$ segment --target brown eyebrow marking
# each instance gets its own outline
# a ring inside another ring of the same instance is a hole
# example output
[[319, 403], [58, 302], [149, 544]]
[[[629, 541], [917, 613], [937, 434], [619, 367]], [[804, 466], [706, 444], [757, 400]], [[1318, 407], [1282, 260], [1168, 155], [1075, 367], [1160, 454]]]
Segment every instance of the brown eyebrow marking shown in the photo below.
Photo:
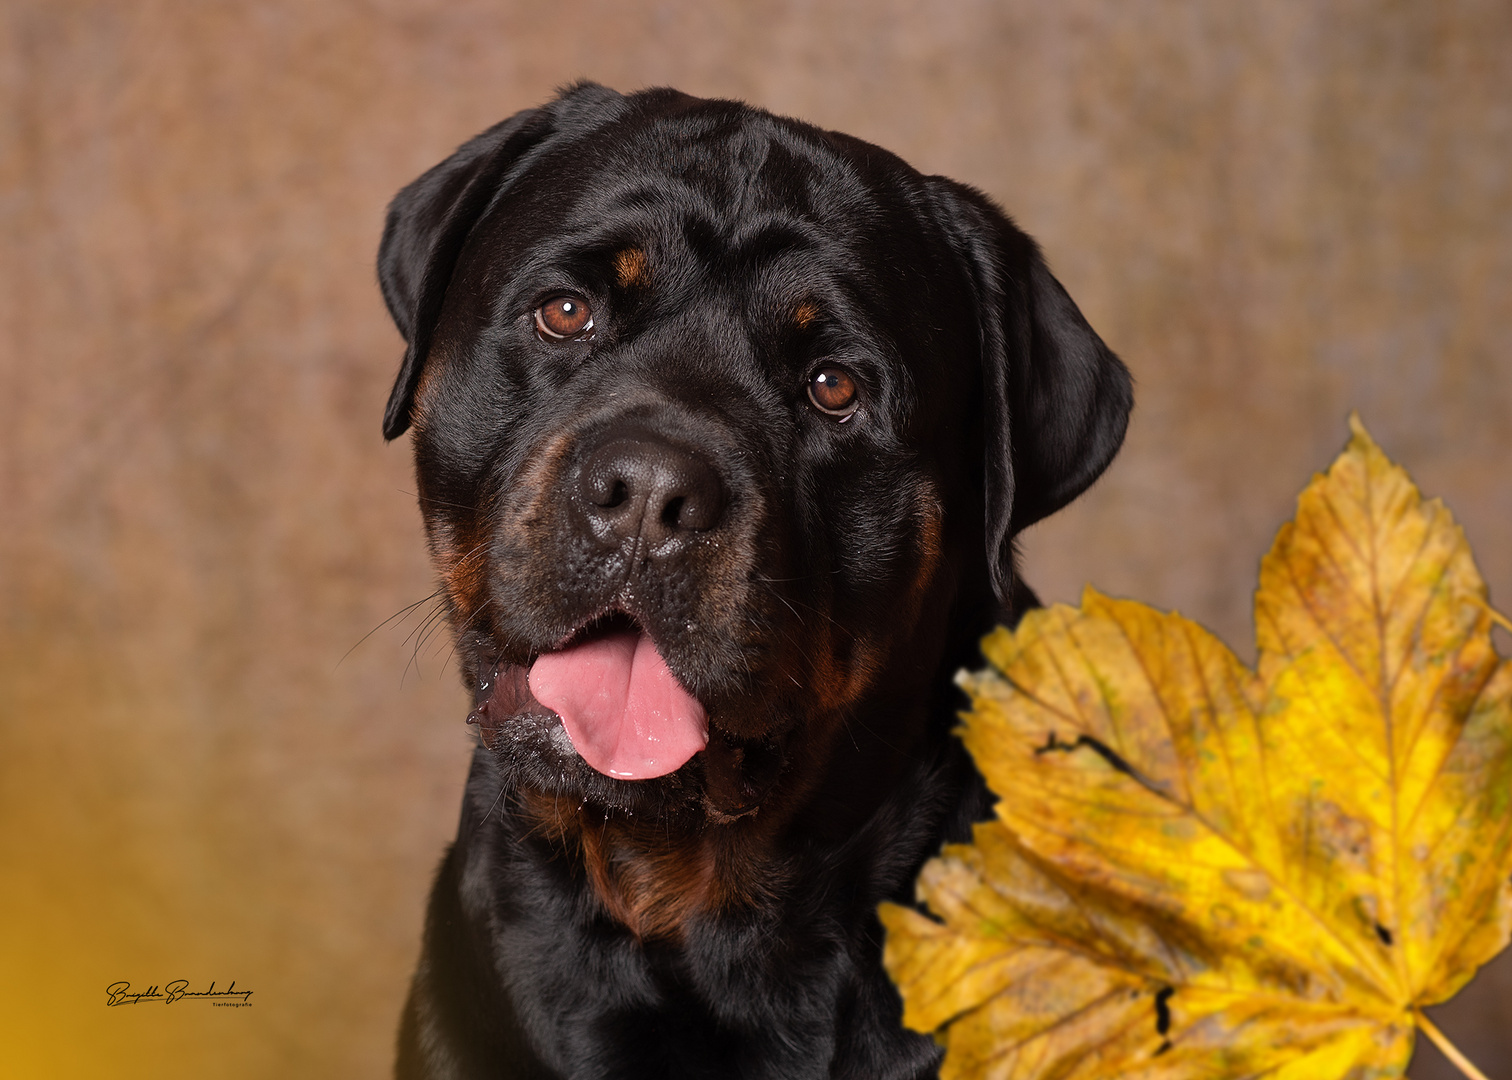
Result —
[[813, 300], [804, 300], [797, 307], [794, 313], [794, 319], [800, 329], [806, 329], [820, 317], [821, 312], [819, 307]]
[[628, 247], [615, 254], [614, 263], [619, 285], [624, 289], [636, 285], [643, 286], [649, 284], [649, 269], [647, 256], [644, 250], [638, 247]]

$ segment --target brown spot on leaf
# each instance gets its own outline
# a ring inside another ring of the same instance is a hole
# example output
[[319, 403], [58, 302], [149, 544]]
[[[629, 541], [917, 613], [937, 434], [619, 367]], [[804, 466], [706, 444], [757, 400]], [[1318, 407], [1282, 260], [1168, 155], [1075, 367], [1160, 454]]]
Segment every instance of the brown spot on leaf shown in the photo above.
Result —
[[1257, 902], [1263, 901], [1270, 897], [1272, 890], [1272, 883], [1270, 877], [1265, 871], [1258, 869], [1231, 869], [1223, 872], [1222, 877], [1225, 882], [1246, 899]]

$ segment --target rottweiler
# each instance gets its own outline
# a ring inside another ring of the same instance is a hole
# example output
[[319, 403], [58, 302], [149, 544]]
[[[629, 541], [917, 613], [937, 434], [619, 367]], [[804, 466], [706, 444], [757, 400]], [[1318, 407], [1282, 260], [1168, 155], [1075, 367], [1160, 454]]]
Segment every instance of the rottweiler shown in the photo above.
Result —
[[990, 797], [952, 730], [961, 700], [952, 676], [980, 662], [979, 637], [1035, 602], [1015, 573], [1014, 535], [1087, 489], [1120, 447], [1132, 401], [1131, 378], [1048, 269], [1034, 242], [976, 189], [918, 171], [877, 146], [745, 105], [657, 89], [626, 95], [586, 82], [490, 128], [402, 190], [390, 205], [378, 259], [382, 295], [408, 346], [382, 425], [389, 440], [412, 428], [419, 501], [478, 734], [457, 837], [439, 869], [397, 1047], [400, 1078], [916, 1078], [936, 1075], [940, 1048], [900, 1025], [901, 1003], [880, 962], [879, 901], [911, 902], [920, 864], [990, 811]]

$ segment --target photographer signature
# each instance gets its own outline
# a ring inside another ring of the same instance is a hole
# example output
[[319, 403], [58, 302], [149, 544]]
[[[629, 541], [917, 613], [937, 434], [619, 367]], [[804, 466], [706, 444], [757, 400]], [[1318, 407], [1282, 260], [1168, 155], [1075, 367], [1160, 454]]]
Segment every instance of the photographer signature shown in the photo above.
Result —
[[179, 979], [160, 986], [154, 984], [141, 991], [132, 991], [129, 981], [118, 981], [106, 987], [107, 1007], [139, 1004], [152, 1001], [158, 1001], [170, 1005], [185, 999], [208, 1000], [214, 1005], [226, 1007], [250, 1007], [251, 990], [237, 990], [235, 979], [225, 990], [217, 990], [215, 981], [211, 982], [208, 989], [200, 991], [189, 990], [190, 980]]

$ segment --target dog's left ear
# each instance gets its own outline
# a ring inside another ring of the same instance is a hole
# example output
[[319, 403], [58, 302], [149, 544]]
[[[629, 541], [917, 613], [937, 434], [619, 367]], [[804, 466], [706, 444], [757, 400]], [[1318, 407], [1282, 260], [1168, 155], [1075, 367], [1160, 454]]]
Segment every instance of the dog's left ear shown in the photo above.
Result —
[[987, 554], [993, 589], [1004, 608], [1011, 608], [1013, 580], [1012, 538], [1017, 532], [1068, 504], [1102, 473], [1121, 446], [1132, 405], [1132, 379], [1124, 365], [1088, 324], [1072, 299], [1050, 272], [1035, 243], [982, 193], [943, 177], [929, 178], [942, 214], [966, 260], [976, 296], [981, 326]]

